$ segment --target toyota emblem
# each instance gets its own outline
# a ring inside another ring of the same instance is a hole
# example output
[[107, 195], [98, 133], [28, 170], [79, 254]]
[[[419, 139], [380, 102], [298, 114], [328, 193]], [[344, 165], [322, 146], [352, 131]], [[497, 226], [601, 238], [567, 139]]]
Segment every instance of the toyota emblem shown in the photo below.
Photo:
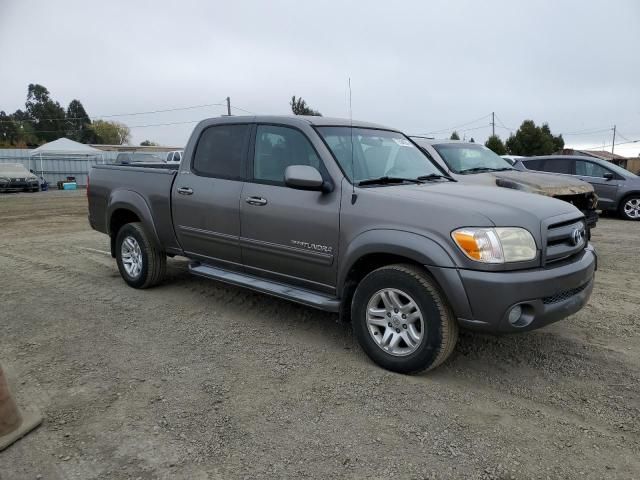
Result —
[[575, 246], [578, 246], [582, 244], [584, 240], [585, 232], [584, 228], [580, 227], [573, 230], [571, 237], [572, 244]]

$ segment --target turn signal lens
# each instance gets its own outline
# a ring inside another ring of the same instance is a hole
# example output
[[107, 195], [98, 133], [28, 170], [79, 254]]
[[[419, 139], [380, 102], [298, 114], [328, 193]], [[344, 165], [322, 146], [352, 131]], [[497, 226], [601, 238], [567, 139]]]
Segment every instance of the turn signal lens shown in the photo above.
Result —
[[530, 232], [521, 228], [470, 228], [457, 229], [452, 234], [452, 238], [467, 257], [473, 260], [485, 263], [500, 263], [525, 261], [535, 259], [537, 254], [535, 242]]

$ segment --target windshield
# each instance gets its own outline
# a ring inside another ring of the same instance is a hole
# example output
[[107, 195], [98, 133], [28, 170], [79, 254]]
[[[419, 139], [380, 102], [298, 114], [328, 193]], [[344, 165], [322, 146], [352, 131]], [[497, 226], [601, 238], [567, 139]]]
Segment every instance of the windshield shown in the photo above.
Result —
[[512, 169], [511, 164], [507, 161], [499, 156], [489, 149], [481, 145], [449, 143], [437, 144], [433, 146], [451, 170], [456, 173], [466, 173], [482, 171], [482, 170], [489, 171]]
[[318, 131], [325, 141], [350, 181], [355, 183], [386, 176], [413, 179], [430, 175], [439, 175], [443, 173], [424, 155], [425, 154], [402, 134], [397, 132], [364, 128], [354, 128], [346, 126], [339, 127], [317, 127]]

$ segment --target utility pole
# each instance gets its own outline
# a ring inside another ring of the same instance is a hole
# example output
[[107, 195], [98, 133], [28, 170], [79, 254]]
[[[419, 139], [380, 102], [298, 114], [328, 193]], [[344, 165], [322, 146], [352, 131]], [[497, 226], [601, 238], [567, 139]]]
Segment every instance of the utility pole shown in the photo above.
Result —
[[611, 152], [612, 156], [611, 160], [613, 163], [614, 157], [613, 158], [614, 153], [615, 144], [616, 130], [616, 125], [614, 125], [613, 130], [613, 135], [612, 148]]
[[228, 116], [231, 116], [231, 112], [230, 97], [226, 97], [227, 108]]
[[496, 137], [495, 136], [495, 115], [493, 111], [492, 114], [492, 119], [491, 123], [492, 127], [492, 136]]

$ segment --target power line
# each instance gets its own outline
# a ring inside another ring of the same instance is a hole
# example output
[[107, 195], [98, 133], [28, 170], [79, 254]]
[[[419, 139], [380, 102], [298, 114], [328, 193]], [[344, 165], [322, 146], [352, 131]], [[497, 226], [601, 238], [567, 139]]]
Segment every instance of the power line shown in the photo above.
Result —
[[491, 115], [492, 114], [487, 114], [479, 118], [462, 124], [456, 126], [438, 130], [434, 131], [427, 132], [422, 134], [423, 135], [435, 134], [447, 132], [453, 130], [455, 130], [461, 127], [473, 124], [485, 119]]
[[466, 132], [479, 129], [491, 127], [491, 124], [486, 124], [488, 125], [483, 125], [466, 129], [460, 130], [460, 132]]
[[[592, 147], [583, 147], [579, 149], [581, 150], [589, 150], [602, 149], [610, 147], [614, 145], [613, 143], [604, 145], [599, 145]], [[617, 142], [616, 141], [615, 146], [617, 146], [634, 143], [639, 143], [640, 139], [635, 139], [637, 140], [632, 140], [624, 142]]]
[[606, 132], [611, 131], [611, 127], [603, 129], [601, 129], [593, 130], [595, 129], [587, 129], [579, 131], [574, 132], [562, 133], [563, 136], [584, 135], [588, 135], [602, 132]]
[[[195, 120], [183, 121], [175, 122], [159, 123], [153, 124], [131, 125], [125, 125], [130, 129], [137, 128], [141, 128], [161, 126], [167, 126], [184, 124], [195, 123], [199, 122], [203, 119], [199, 119]], [[80, 128], [75, 130], [40, 130], [35, 133], [73, 133], [82, 131]]]
[[617, 133], [617, 137], [618, 136], [624, 139], [624, 140], [631, 141], [630, 139], [623, 135], [618, 131]]
[[501, 127], [507, 130], [512, 131], [515, 129], [511, 127], [507, 127], [498, 115], [496, 114], [495, 116], [497, 120], [498, 120], [501, 125]]
[[[87, 119], [91, 120], [129, 116], [134, 116], [141, 115], [180, 111], [217, 106], [222, 106], [226, 107], [227, 105], [226, 100], [225, 102], [205, 104], [156, 110], [139, 112], [123, 113], [106, 115], [60, 118], [58, 117], [44, 118], [37, 120], [26, 119], [22, 120], [0, 120], [0, 122], [29, 122], [33, 123], [39, 121], [51, 121], [82, 120]], [[247, 110], [237, 107], [232, 106], [231, 108], [239, 110], [248, 113], [254, 113]]]

